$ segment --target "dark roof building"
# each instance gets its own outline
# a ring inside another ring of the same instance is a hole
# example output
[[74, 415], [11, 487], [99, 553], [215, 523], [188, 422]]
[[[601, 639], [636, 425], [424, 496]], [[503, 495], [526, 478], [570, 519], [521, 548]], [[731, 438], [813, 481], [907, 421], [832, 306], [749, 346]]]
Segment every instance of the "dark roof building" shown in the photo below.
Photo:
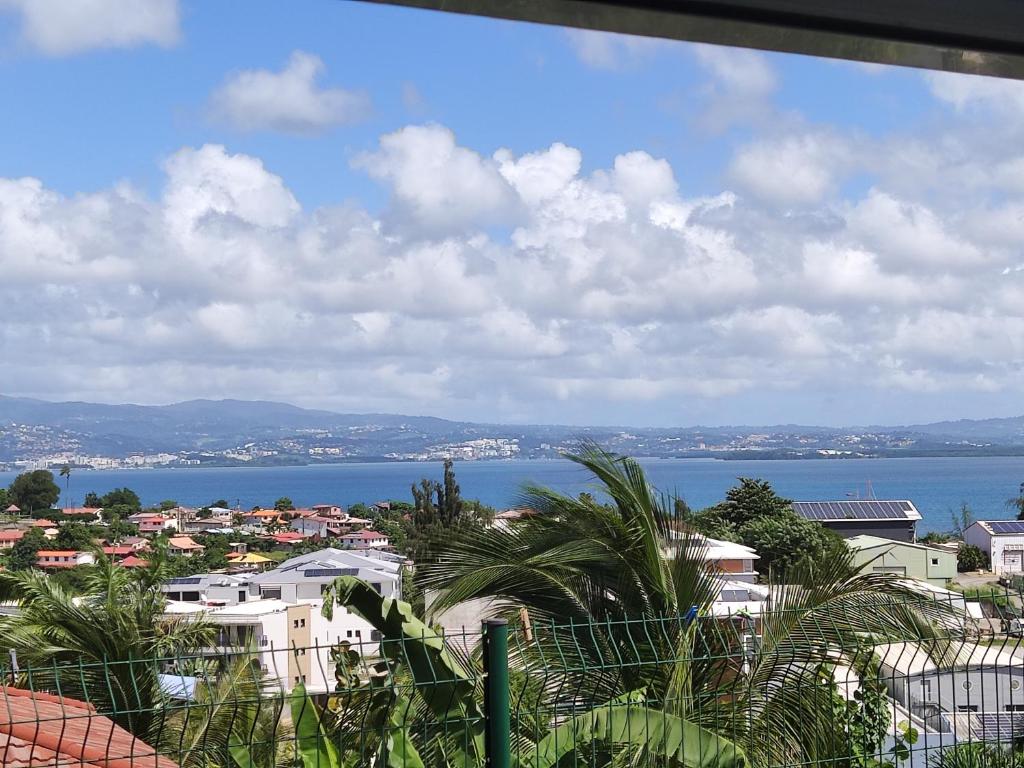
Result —
[[910, 500], [846, 500], [841, 501], [799, 501], [792, 504], [794, 512], [807, 519], [821, 523], [845, 538], [861, 535], [868, 535], [903, 542], [916, 542], [916, 523], [922, 516]]

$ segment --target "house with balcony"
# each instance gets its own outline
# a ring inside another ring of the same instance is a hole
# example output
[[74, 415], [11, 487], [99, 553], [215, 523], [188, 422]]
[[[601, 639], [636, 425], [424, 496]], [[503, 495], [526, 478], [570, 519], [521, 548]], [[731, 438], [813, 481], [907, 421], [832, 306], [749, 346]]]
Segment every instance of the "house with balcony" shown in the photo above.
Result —
[[205, 551], [205, 547], [195, 541], [189, 536], [173, 536], [168, 539], [168, 553], [188, 557], [201, 554]]
[[87, 565], [95, 563], [95, 558], [92, 553], [72, 550], [38, 550], [37, 555], [37, 567], [44, 570], [53, 569], [67, 569], [76, 567], [80, 565]]
[[26, 531], [18, 529], [0, 531], [0, 551], [10, 549], [25, 536]]
[[162, 513], [148, 512], [143, 512], [134, 514], [128, 517], [128, 521], [138, 526], [140, 534], [157, 534], [167, 530], [177, 530], [177, 520], [170, 516]]
[[354, 549], [385, 548], [389, 547], [389, 538], [383, 534], [375, 531], [365, 529], [357, 531], [343, 534], [339, 537], [339, 541], [342, 546]]
[[[169, 603], [168, 611], [179, 613], [205, 612], [206, 618], [219, 623], [222, 617], [242, 615], [248, 618], [270, 616], [258, 625], [252, 621], [239, 623], [246, 630], [231, 630], [222, 637], [232, 643], [266, 639], [266, 648], [275, 652], [263, 662], [269, 671], [290, 688], [304, 674], [310, 690], [325, 692], [333, 688], [333, 666], [330, 660], [330, 649], [341, 640], [360, 646], [363, 653], [376, 654], [378, 638], [370, 622], [339, 606], [330, 621], [321, 615], [324, 590], [339, 576], [346, 575], [360, 578], [386, 597], [401, 598], [401, 575], [404, 559], [391, 553], [374, 550], [359, 551], [335, 549], [325, 549], [285, 560], [279, 567], [262, 573], [206, 574], [169, 579], [161, 588]], [[287, 666], [292, 642], [299, 648], [314, 647], [308, 670], [295, 673], [296, 667]], [[288, 626], [283, 628], [271, 609], [281, 605], [306, 607], [308, 614], [288, 616]]]

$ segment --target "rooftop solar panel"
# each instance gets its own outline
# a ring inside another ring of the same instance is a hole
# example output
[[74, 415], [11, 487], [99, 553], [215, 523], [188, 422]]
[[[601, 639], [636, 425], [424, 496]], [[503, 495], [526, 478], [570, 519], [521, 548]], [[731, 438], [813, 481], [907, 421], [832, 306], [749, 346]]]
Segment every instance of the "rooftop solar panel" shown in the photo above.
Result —
[[898, 501], [878, 500], [851, 500], [847, 501], [803, 502], [793, 502], [793, 510], [807, 519], [822, 521], [829, 521], [853, 519], [868, 520], [913, 520], [920, 519], [920, 515], [911, 502], [902, 500]]
[[358, 575], [358, 569], [352, 568], [314, 568], [303, 571], [303, 576], [311, 578], [322, 577], [355, 576]]
[[198, 577], [175, 577], [167, 580], [167, 584], [189, 585], [201, 583], [202, 579]]
[[991, 521], [987, 523], [993, 533], [1000, 534], [1024, 534], [1024, 521]]

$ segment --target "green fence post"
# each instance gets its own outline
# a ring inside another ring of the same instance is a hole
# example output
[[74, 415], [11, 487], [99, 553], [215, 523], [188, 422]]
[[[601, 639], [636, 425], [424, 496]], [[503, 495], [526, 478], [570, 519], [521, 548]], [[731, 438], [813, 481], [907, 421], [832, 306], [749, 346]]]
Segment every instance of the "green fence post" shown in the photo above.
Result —
[[510, 704], [508, 654], [508, 630], [507, 621], [502, 619], [491, 619], [484, 622], [485, 664], [485, 746], [488, 768], [510, 768], [511, 761], [510, 746]]

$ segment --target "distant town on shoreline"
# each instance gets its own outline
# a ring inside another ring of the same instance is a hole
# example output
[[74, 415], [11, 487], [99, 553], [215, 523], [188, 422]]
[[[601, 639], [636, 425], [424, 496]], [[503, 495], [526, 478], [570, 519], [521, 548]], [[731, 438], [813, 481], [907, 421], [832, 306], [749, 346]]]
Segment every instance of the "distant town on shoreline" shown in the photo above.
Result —
[[934, 456], [1024, 456], [1024, 417], [955, 421], [905, 426], [816, 427], [803, 425], [694, 427], [636, 427], [482, 424], [429, 417], [382, 414], [342, 414], [271, 402], [230, 400], [196, 400], [163, 406], [116, 405], [48, 401], [0, 396], [0, 470], [72, 466], [77, 468], [114, 469], [203, 466], [286, 466], [379, 461], [502, 460], [557, 458], [586, 438], [622, 454], [654, 458], [799, 459]]

